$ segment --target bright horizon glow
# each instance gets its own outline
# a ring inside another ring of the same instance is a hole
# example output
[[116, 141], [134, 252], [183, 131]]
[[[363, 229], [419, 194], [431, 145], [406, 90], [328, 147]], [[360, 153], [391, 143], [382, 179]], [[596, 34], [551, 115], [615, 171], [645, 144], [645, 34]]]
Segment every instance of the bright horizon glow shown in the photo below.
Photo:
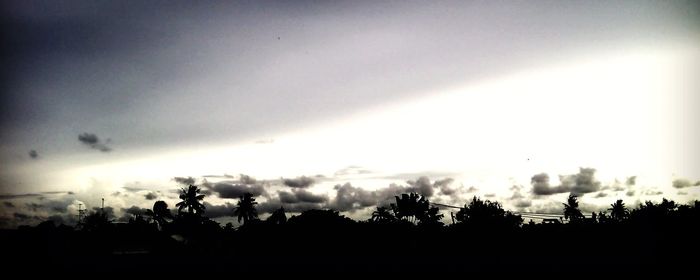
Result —
[[[186, 146], [153, 152], [127, 151], [118, 159], [92, 154], [88, 164], [80, 164], [80, 158], [45, 159], [40, 167], [24, 165], [17, 172], [35, 175], [39, 167], [43, 176], [34, 179], [45, 191], [66, 190], [66, 186], [83, 191], [105, 196], [129, 183], [139, 181], [161, 191], [174, 188], [171, 178], [177, 176], [200, 176], [208, 174], [247, 174], [263, 179], [320, 174], [330, 176], [337, 170], [354, 164], [381, 174], [436, 172], [455, 173], [456, 185], [475, 186], [485, 191], [505, 196], [513, 183], [529, 187], [531, 175], [542, 172], [549, 173], [554, 184], [557, 174], [574, 174], [580, 166], [597, 168], [596, 177], [605, 185], [625, 176], [638, 176], [638, 186], [662, 188], [665, 197], [678, 198], [670, 185], [675, 176], [693, 179], [700, 178], [696, 165], [688, 165], [676, 144], [684, 128], [698, 125], [672, 109], [690, 105], [682, 103], [694, 94], [690, 88], [683, 88], [689, 78], [678, 72], [698, 60], [697, 47], [676, 46], [592, 55], [556, 65], [537, 68], [485, 81], [438, 91], [425, 97], [359, 112], [354, 115], [272, 136], [274, 143], [256, 144], [251, 141], [229, 145]], [[369, 189], [381, 188], [399, 180], [359, 179], [350, 183]], [[314, 186], [315, 193], [330, 193], [337, 181]], [[690, 188], [688, 199], [698, 199], [698, 188]], [[95, 180], [106, 187], [95, 189]]]

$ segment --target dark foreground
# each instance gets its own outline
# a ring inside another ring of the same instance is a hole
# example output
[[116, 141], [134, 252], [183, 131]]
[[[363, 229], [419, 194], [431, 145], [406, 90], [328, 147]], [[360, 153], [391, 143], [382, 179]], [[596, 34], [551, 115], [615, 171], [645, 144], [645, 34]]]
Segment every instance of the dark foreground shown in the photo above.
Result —
[[482, 272], [535, 272], [540, 273], [614, 271], [636, 273], [694, 272], [698, 270], [698, 256], [700, 249], [698, 220], [642, 223], [524, 225], [518, 228], [488, 228], [465, 225], [456, 225], [437, 227], [420, 227], [405, 223], [380, 224], [374, 223], [339, 223], [323, 225], [293, 224], [275, 225], [260, 223], [232, 230], [202, 228], [181, 234], [166, 233], [150, 225], [123, 224], [96, 231], [77, 231], [67, 227], [54, 227], [50, 226], [1, 231], [4, 266], [19, 271], [47, 272], [64, 274], [95, 271], [108, 272], [156, 272], [161, 274], [246, 272], [251, 273], [320, 273], [324, 271], [351, 272], [455, 272], [459, 273]]

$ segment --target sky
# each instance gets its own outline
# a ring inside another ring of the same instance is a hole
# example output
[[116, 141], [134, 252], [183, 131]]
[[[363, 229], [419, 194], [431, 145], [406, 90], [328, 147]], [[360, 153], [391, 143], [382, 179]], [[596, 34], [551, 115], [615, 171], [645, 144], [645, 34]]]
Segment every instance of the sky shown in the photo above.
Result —
[[355, 219], [366, 219], [375, 207], [388, 204], [397, 193], [416, 191], [437, 202], [461, 206], [474, 196], [500, 201], [509, 210], [525, 212], [559, 211], [569, 192], [580, 196], [584, 212], [603, 210], [618, 198], [632, 205], [665, 197], [683, 203], [700, 198], [698, 101], [700, 85], [700, 5], [693, 1], [431, 1], [197, 1], [4, 1], [0, 5], [2, 70], [0, 75], [0, 227], [12, 227], [48, 219], [68, 223], [74, 222], [78, 207], [100, 207], [101, 197], [116, 219], [124, 220], [163, 199], [174, 208], [179, 188], [191, 183], [203, 187], [210, 217], [226, 222], [242, 192], [254, 193], [263, 216], [283, 205], [291, 213], [313, 208], [334, 208]]

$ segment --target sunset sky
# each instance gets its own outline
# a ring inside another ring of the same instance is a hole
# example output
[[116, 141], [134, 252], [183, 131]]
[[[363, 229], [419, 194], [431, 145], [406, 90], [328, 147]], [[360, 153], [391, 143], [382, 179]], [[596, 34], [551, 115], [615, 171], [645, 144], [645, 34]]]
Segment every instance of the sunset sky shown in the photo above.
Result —
[[78, 206], [99, 207], [102, 198], [118, 220], [140, 212], [162, 199], [174, 208], [179, 188], [191, 182], [203, 188], [209, 216], [225, 222], [243, 191], [255, 194], [262, 215], [283, 206], [291, 213], [313, 208], [334, 208], [355, 219], [365, 219], [377, 205], [386, 205], [397, 193], [417, 191], [435, 202], [461, 206], [474, 196], [500, 201], [509, 210], [524, 212], [558, 212], [568, 193], [579, 194], [584, 212], [603, 210], [618, 198], [631, 205], [664, 197], [683, 203], [700, 198], [700, 113], [700, 5], [695, 1], [531, 1], [448, 1], [422, 2], [400, 1], [196, 1], [4, 1], [0, 4], [2, 73], [0, 109], [0, 228], [33, 223], [48, 219], [74, 224]]

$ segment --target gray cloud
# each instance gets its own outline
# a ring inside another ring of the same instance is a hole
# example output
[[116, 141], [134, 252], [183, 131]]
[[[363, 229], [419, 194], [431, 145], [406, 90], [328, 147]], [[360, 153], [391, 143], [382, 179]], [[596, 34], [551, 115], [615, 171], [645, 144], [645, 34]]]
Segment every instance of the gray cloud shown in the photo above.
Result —
[[600, 192], [593, 197], [597, 198], [601, 198], [609, 196], [608, 195], [607, 193], [600, 191], [602, 192]]
[[532, 201], [528, 200], [520, 200], [515, 203], [515, 207], [520, 208], [524, 208], [531, 207], [532, 205]]
[[672, 186], [675, 188], [684, 188], [696, 186], [700, 186], [700, 181], [697, 182], [693, 184], [690, 180], [684, 179], [675, 179], [674, 181], [673, 179]]
[[15, 199], [20, 198], [35, 197], [39, 199], [44, 199], [45, 196], [56, 195], [72, 195], [75, 193], [68, 191], [46, 191], [48, 192], [33, 193], [11, 194], [4, 194], [0, 195], [0, 200]]
[[26, 208], [30, 210], [31, 211], [35, 212], [44, 208], [44, 205], [39, 204], [34, 202], [30, 202], [25, 204]]
[[634, 190], [630, 190], [625, 193], [626, 195], [626, 196], [630, 197], [635, 195], [636, 192]]
[[139, 207], [137, 206], [132, 206], [128, 208], [122, 208], [121, 211], [127, 214], [133, 215], [135, 216], [136, 215], [145, 216], [146, 212], [149, 209]]
[[27, 193], [23, 194], [6, 194], [0, 195], [0, 199], [12, 199], [30, 197], [42, 197], [42, 195], [41, 194], [33, 193]]
[[254, 196], [258, 196], [266, 194], [265, 188], [261, 185], [247, 185], [235, 183], [225, 182], [221, 182], [217, 183], [205, 183], [201, 185], [208, 188], [222, 198], [238, 198], [246, 193], [250, 193]]
[[232, 216], [234, 211], [236, 207], [234, 204], [230, 203], [226, 203], [222, 205], [213, 205], [208, 202], [203, 202], [204, 206], [206, 207], [205, 216], [211, 218], [227, 217]]
[[662, 191], [648, 190], [644, 192], [644, 195], [651, 196], [662, 195], [663, 193]]
[[636, 185], [636, 180], [637, 176], [632, 176], [627, 178], [625, 184], [628, 186], [632, 186]]
[[39, 156], [38, 152], [35, 150], [30, 150], [28, 154], [29, 154], [30, 158], [35, 159], [37, 159]]
[[372, 171], [358, 166], [351, 165], [346, 167], [339, 170], [334, 173], [334, 177], [342, 177], [352, 175], [361, 175], [374, 173]]
[[600, 190], [600, 182], [595, 179], [595, 174], [596, 170], [592, 168], [580, 168], [579, 174], [560, 176], [561, 186], [565, 188], [570, 190], [570, 192], [577, 195], [581, 195], [587, 193], [595, 192]]
[[240, 178], [239, 181], [241, 184], [252, 185], [257, 184], [258, 182], [256, 179], [248, 175], [242, 174], [240, 174]]
[[6, 201], [4, 201], [3, 204], [6, 207], [10, 208], [14, 208], [15, 206], [12, 202]]
[[196, 184], [195, 183], [195, 179], [192, 177], [174, 177], [173, 180], [178, 183], [187, 186]]
[[302, 189], [301, 189], [291, 192], [283, 191], [279, 191], [278, 194], [280, 201], [283, 203], [293, 204], [298, 203], [326, 203], [329, 199], [327, 195], [317, 195]]
[[23, 213], [14, 212], [13, 217], [21, 222], [23, 222], [30, 219], [35, 218], [31, 216]]
[[282, 179], [282, 183], [286, 186], [293, 188], [306, 188], [314, 184], [315, 182], [313, 178], [308, 177], [304, 176], [302, 176], [297, 178], [291, 179]]
[[352, 186], [349, 182], [342, 185], [337, 185], [333, 188], [336, 190], [336, 197], [332, 203], [331, 208], [341, 211], [346, 211], [368, 207], [377, 205], [380, 199], [380, 195], [375, 191], [368, 191], [361, 188]]
[[549, 183], [549, 176], [545, 173], [536, 174], [531, 179], [531, 183], [533, 187], [532, 192], [536, 195], [547, 195], [570, 192], [579, 196], [588, 193], [599, 191], [601, 188], [600, 182], [595, 179], [595, 169], [591, 168], [580, 168], [579, 173], [570, 175], [561, 175], [559, 176], [561, 184], [559, 186], [551, 187]]
[[522, 186], [518, 185], [514, 185], [509, 189], [513, 192], [511, 196], [511, 197], [508, 198], [508, 200], [520, 200], [526, 197], [523, 195], [522, 195], [521, 191], [523, 188]]
[[531, 179], [531, 183], [533, 187], [532, 192], [536, 195], [547, 195], [564, 192], [560, 190], [551, 188], [550, 186], [548, 174], [544, 173], [534, 175]]
[[106, 142], [101, 141], [96, 134], [88, 133], [83, 133], [78, 136], [78, 140], [82, 143], [89, 146], [90, 148], [98, 150], [102, 152], [110, 152], [112, 149], [106, 145], [111, 141], [108, 138]]
[[144, 196], [146, 200], [153, 200], [158, 198], [158, 195], [154, 192], [150, 192], [144, 195]]
[[488, 198], [492, 198], [496, 197], [496, 195], [492, 193], [488, 194], [485, 194], [484, 197]]

